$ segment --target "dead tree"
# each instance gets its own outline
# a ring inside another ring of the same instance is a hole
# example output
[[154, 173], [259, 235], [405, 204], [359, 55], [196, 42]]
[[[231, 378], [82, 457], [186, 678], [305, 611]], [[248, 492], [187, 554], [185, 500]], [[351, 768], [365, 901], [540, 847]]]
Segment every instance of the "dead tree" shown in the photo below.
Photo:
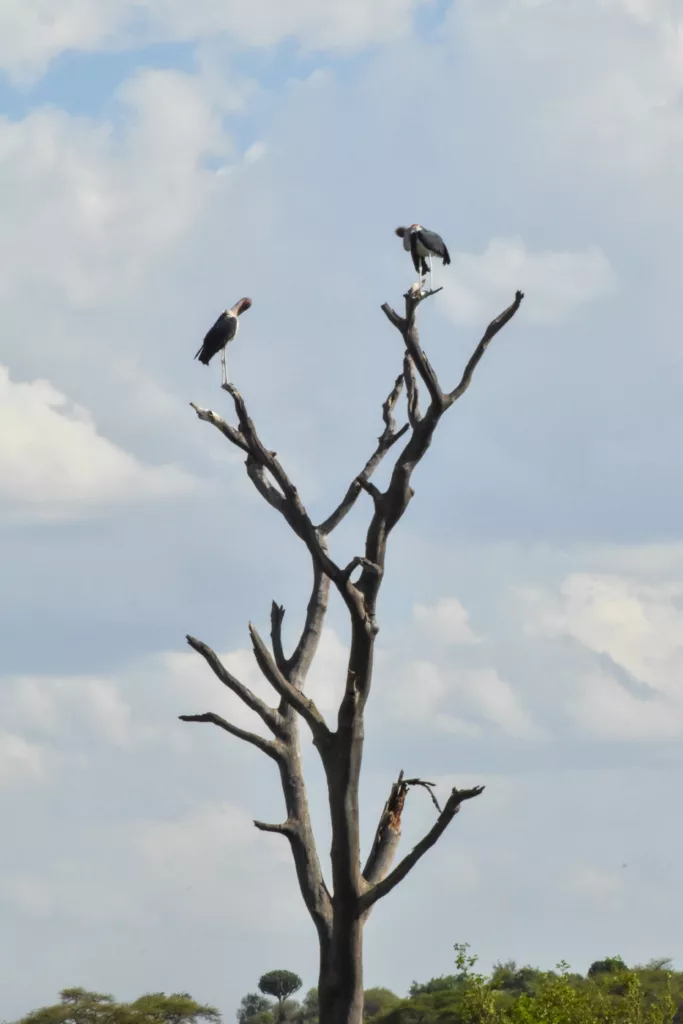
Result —
[[[270, 647], [251, 623], [249, 627], [256, 662], [279, 698], [278, 707], [269, 706], [229, 672], [209, 646], [190, 635], [186, 640], [207, 662], [219, 680], [261, 718], [273, 738], [266, 738], [238, 727], [214, 713], [181, 716], [184, 721], [211, 723], [260, 750], [275, 762], [279, 770], [287, 814], [282, 824], [254, 821], [257, 829], [282, 835], [290, 844], [302, 897], [316, 927], [320, 946], [319, 999], [321, 1024], [361, 1024], [363, 1008], [362, 938], [364, 924], [374, 904], [393, 890], [442, 835], [464, 802], [479, 795], [484, 788], [453, 789], [425, 837], [392, 868], [400, 837], [402, 808], [409, 788], [424, 781], [399, 777], [385, 805], [365, 867], [361, 867], [358, 794], [364, 739], [364, 711], [371, 687], [375, 641], [378, 631], [375, 609], [384, 574], [387, 541], [414, 496], [410, 481], [414, 470], [426, 453], [442, 416], [466, 391], [490, 342], [515, 314], [524, 296], [518, 291], [511, 306], [490, 323], [453, 391], [444, 392], [419, 340], [416, 316], [419, 304], [435, 292], [421, 293], [414, 286], [405, 296], [405, 313], [401, 316], [386, 304], [381, 308], [402, 339], [404, 366], [383, 406], [384, 429], [373, 453], [329, 518], [315, 525], [276, 454], [262, 442], [238, 390], [231, 384], [223, 385], [233, 400], [238, 424], [235, 428], [214, 412], [192, 405], [200, 419], [209, 422], [246, 455], [246, 471], [259, 493], [284, 519], [305, 546], [312, 562], [313, 582], [303, 630], [295, 650], [287, 656], [281, 639], [284, 608], [273, 602], [270, 615]], [[352, 633], [345, 686], [335, 725], [328, 723], [305, 691], [306, 678], [319, 643], [332, 585], [348, 608]], [[311, 823], [299, 744], [299, 718], [309, 727], [326, 775], [331, 823], [331, 888], [324, 879]], [[327, 539], [352, 508], [363, 491], [368, 495], [373, 509], [363, 551], [343, 567], [330, 558]], [[371, 482], [371, 475], [389, 451], [406, 436], [384, 492]], [[394, 416], [396, 404], [405, 386], [408, 422], [397, 429]], [[430, 402], [424, 413], [420, 411], [419, 388], [423, 384]]]

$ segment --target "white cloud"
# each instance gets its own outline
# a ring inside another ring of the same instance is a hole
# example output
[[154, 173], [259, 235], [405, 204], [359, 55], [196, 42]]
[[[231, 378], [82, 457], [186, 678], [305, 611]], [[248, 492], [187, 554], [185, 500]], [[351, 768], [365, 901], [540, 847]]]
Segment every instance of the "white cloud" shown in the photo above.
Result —
[[[611, 191], [628, 175], [659, 175], [673, 184], [678, 181], [683, 163], [683, 115], [679, 99], [683, 83], [683, 18], [677, 0], [574, 0], [571, 4], [560, 0], [493, 0], [486, 4], [465, 0], [451, 9], [450, 20], [454, 31], [464, 33], [494, 75], [502, 75], [519, 103], [526, 103], [535, 145], [541, 145], [560, 174], [573, 163], [580, 150], [582, 170], [604, 168]], [[576, 75], [575, 54], [581, 51], [581, 76]], [[669, 194], [647, 198], [667, 202]]]
[[390, 684], [383, 688], [383, 698], [393, 715], [398, 719], [432, 727], [447, 732], [475, 735], [479, 732], [478, 727], [472, 723], [443, 710], [442, 704], [449, 692], [449, 687], [439, 667], [431, 661], [415, 661], [408, 665], [402, 676], [392, 678]]
[[[56, 288], [60, 298], [81, 309], [121, 294], [135, 285], [152, 258], [158, 258], [193, 223], [206, 202], [217, 176], [203, 167], [207, 156], [229, 158], [233, 146], [222, 125], [222, 115], [241, 103], [224, 79], [221, 83], [224, 94], [210, 75], [192, 75], [174, 70], [147, 69], [124, 81], [117, 93], [117, 120], [99, 121], [69, 115], [56, 108], [38, 108], [19, 121], [0, 120], [0, 186], [3, 197], [4, 230], [0, 242], [0, 258], [6, 270], [0, 283], [0, 294], [7, 298], [17, 289], [31, 290], [37, 281]], [[54, 333], [54, 317], [47, 322]]]
[[484, 719], [498, 726], [502, 732], [513, 737], [527, 739], [538, 738], [541, 734], [522, 707], [519, 699], [510, 684], [493, 669], [484, 669], [458, 673], [456, 685], [464, 694], [471, 710], [477, 713]]
[[468, 611], [455, 597], [447, 597], [439, 600], [433, 605], [429, 606], [421, 604], [414, 605], [413, 613], [416, 621], [427, 634], [438, 643], [446, 645], [468, 645], [480, 643], [480, 639], [473, 631], [470, 625]]
[[571, 711], [584, 731], [606, 739], [641, 740], [671, 739], [683, 734], [683, 584], [675, 582], [649, 583], [615, 574], [573, 573], [566, 578], [556, 593], [538, 589], [524, 592], [520, 596], [526, 608], [526, 626], [530, 634], [572, 638], [589, 651], [605, 657], [652, 692], [642, 695], [629, 691], [620, 679], [601, 666], [577, 679], [577, 695], [570, 700]]
[[[240, 929], [259, 930], [265, 927], [284, 929], [305, 916], [294, 882], [289, 845], [279, 837], [259, 832], [254, 826], [253, 817], [235, 805], [204, 803], [185, 816], [170, 820], [145, 823], [134, 829], [133, 844], [141, 858], [148, 901], [153, 905], [158, 894], [174, 893], [175, 911], [191, 918], [225, 920], [226, 914], [240, 922]], [[258, 901], [258, 914], [253, 913]]]
[[397, 719], [418, 723], [441, 731], [473, 735], [480, 734], [484, 724], [490, 724], [509, 736], [527, 739], [538, 738], [540, 733], [524, 710], [512, 687], [493, 669], [451, 670], [429, 661], [412, 661], [402, 672], [394, 671], [391, 682], [382, 686], [382, 698]]
[[546, 251], [530, 252], [520, 238], [500, 238], [492, 240], [481, 255], [453, 253], [452, 275], [443, 279], [444, 290], [439, 299], [455, 323], [479, 323], [490, 311], [507, 302], [517, 288], [534, 296], [528, 308], [529, 319], [541, 323], [559, 322], [580, 305], [611, 295], [616, 287], [616, 278], [608, 260], [599, 248], [594, 246], [579, 252]]
[[568, 701], [568, 709], [584, 733], [597, 739], [641, 742], [674, 740], [683, 736], [683, 703], [660, 697], [643, 699], [629, 692], [616, 679], [605, 672], [595, 672], [578, 677], [576, 681], [577, 697]]
[[155, 42], [212, 39], [222, 35], [239, 44], [261, 47], [271, 46], [290, 38], [297, 38], [306, 47], [336, 50], [355, 49], [405, 34], [410, 26], [412, 13], [426, 0], [329, 0], [324, 5], [312, 0], [253, 0], [248, 4], [230, 0], [217, 4], [212, 0], [199, 0], [189, 5], [180, 0], [139, 0], [133, 5], [127, 0], [103, 0], [96, 4], [89, 0], [65, 0], [56, 7], [50, 0], [5, 0], [0, 10], [0, 65], [18, 80], [36, 77], [58, 55], [68, 50], [109, 50]]
[[291, 931], [298, 924], [309, 925], [298, 893], [289, 848], [279, 837], [258, 832], [246, 811], [228, 803], [202, 803], [185, 815], [165, 819], [117, 822], [113, 827], [98, 821], [94, 831], [83, 830], [98, 855], [79, 856], [78, 850], [65, 848], [38, 871], [22, 869], [4, 875], [0, 883], [0, 901], [32, 917], [59, 917], [63, 920], [147, 925], [169, 916], [183, 920], [188, 927], [230, 920], [242, 935], [267, 928], [272, 932]]
[[131, 709], [122, 697], [119, 687], [114, 680], [84, 677], [21, 676], [2, 680], [3, 693], [0, 702], [3, 718], [12, 722], [15, 728], [31, 733], [39, 733], [53, 740], [60, 740], [72, 733], [73, 727], [77, 726], [98, 738], [117, 745], [126, 745], [130, 740], [134, 731], [131, 719]]
[[34, 781], [43, 777], [44, 765], [43, 752], [39, 746], [29, 742], [21, 736], [3, 732], [0, 736], [0, 789], [8, 788], [26, 780]]
[[72, 406], [66, 397], [44, 380], [16, 383], [10, 380], [8, 370], [0, 365], [0, 501], [21, 511], [22, 516], [59, 519], [80, 515], [103, 505], [162, 498], [185, 493], [195, 485], [192, 478], [173, 466], [154, 467], [146, 465], [99, 434], [90, 414], [84, 409]]

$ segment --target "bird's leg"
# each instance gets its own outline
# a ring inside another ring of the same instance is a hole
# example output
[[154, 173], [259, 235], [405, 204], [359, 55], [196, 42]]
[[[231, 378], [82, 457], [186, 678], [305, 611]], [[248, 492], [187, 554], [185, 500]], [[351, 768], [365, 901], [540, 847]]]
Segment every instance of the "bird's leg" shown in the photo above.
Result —
[[432, 266], [433, 257], [431, 255], [428, 257], [429, 263], [429, 291], [433, 290]]
[[225, 347], [221, 352], [221, 361], [222, 381], [222, 385], [225, 385], [227, 382], [227, 373], [226, 360]]

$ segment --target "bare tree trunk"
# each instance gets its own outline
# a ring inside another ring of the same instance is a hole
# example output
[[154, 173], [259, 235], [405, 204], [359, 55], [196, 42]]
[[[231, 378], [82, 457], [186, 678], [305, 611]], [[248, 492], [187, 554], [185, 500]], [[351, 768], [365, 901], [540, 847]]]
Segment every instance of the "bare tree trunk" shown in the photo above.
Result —
[[[447, 828], [463, 802], [479, 795], [484, 787], [452, 791], [442, 809], [432, 791], [434, 784], [400, 775], [382, 812], [371, 851], [361, 872], [359, 821], [359, 789], [364, 740], [364, 711], [372, 685], [377, 599], [383, 579], [388, 538], [413, 497], [411, 474], [426, 453], [443, 414], [464, 394], [490, 341], [515, 314], [524, 296], [518, 291], [513, 304], [489, 325], [454, 391], [444, 393], [420, 344], [415, 316], [419, 304], [435, 292], [423, 293], [413, 287], [406, 295], [403, 317], [386, 305], [381, 309], [401, 335], [404, 348], [403, 370], [383, 406], [384, 430], [372, 455], [329, 518], [315, 527], [276, 454], [263, 445], [235, 386], [222, 385], [233, 399], [239, 427], [235, 428], [212, 411], [193, 407], [200, 419], [211, 423], [234, 445], [245, 453], [247, 473], [261, 495], [282, 517], [307, 548], [313, 565], [313, 583], [303, 630], [292, 656], [286, 658], [282, 640], [283, 607], [272, 603], [270, 650], [252, 624], [249, 628], [256, 662], [279, 698], [278, 708], [267, 705], [231, 674], [209, 646], [189, 635], [187, 641], [204, 658], [218, 679], [261, 719], [273, 738], [239, 728], [212, 712], [181, 717], [186, 721], [211, 723], [262, 751], [278, 765], [287, 816], [281, 825], [255, 821], [257, 829], [284, 835], [290, 843], [301, 894], [318, 932], [320, 947], [319, 998], [320, 1024], [361, 1024], [363, 1016], [363, 927], [375, 903], [398, 885]], [[345, 688], [333, 731], [303, 688], [320, 640], [332, 584], [346, 603], [351, 623], [351, 641]], [[326, 774], [332, 835], [330, 892], [323, 876], [312, 828], [301, 761], [298, 729], [300, 718], [308, 725]], [[327, 538], [349, 512], [363, 491], [371, 498], [374, 509], [367, 531], [364, 553], [342, 568], [329, 555]], [[408, 789], [414, 785], [428, 788], [439, 816], [422, 840], [392, 869], [401, 834], [401, 818]], [[387, 489], [382, 493], [369, 479], [388, 451], [408, 432], [409, 438], [395, 462]], [[405, 385], [408, 422], [397, 431], [394, 420], [395, 406]], [[418, 375], [431, 399], [423, 416], [419, 408]]]
[[328, 949], [321, 948], [318, 991], [319, 1003], [319, 1019], [322, 1024], [361, 1024], [363, 1017], [363, 924], [354, 914], [344, 913], [344, 907], [335, 905], [333, 937]]

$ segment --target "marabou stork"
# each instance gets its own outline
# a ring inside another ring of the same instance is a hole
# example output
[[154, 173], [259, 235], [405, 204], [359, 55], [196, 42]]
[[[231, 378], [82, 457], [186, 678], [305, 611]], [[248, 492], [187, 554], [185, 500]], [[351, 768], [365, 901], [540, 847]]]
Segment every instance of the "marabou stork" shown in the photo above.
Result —
[[410, 252], [415, 268], [419, 275], [420, 289], [427, 272], [429, 272], [429, 286], [432, 290], [432, 258], [435, 256], [442, 259], [443, 265], [448, 265], [451, 261], [448, 250], [441, 236], [434, 232], [428, 230], [418, 224], [413, 224], [408, 227], [398, 227], [395, 232], [397, 236], [403, 239], [403, 246], [405, 250]]
[[238, 317], [252, 306], [252, 300], [246, 297], [241, 299], [232, 307], [223, 311], [206, 335], [200, 348], [194, 358], [208, 366], [212, 358], [219, 352], [221, 353], [222, 384], [227, 384], [226, 349], [227, 345], [235, 338], [239, 325]]

